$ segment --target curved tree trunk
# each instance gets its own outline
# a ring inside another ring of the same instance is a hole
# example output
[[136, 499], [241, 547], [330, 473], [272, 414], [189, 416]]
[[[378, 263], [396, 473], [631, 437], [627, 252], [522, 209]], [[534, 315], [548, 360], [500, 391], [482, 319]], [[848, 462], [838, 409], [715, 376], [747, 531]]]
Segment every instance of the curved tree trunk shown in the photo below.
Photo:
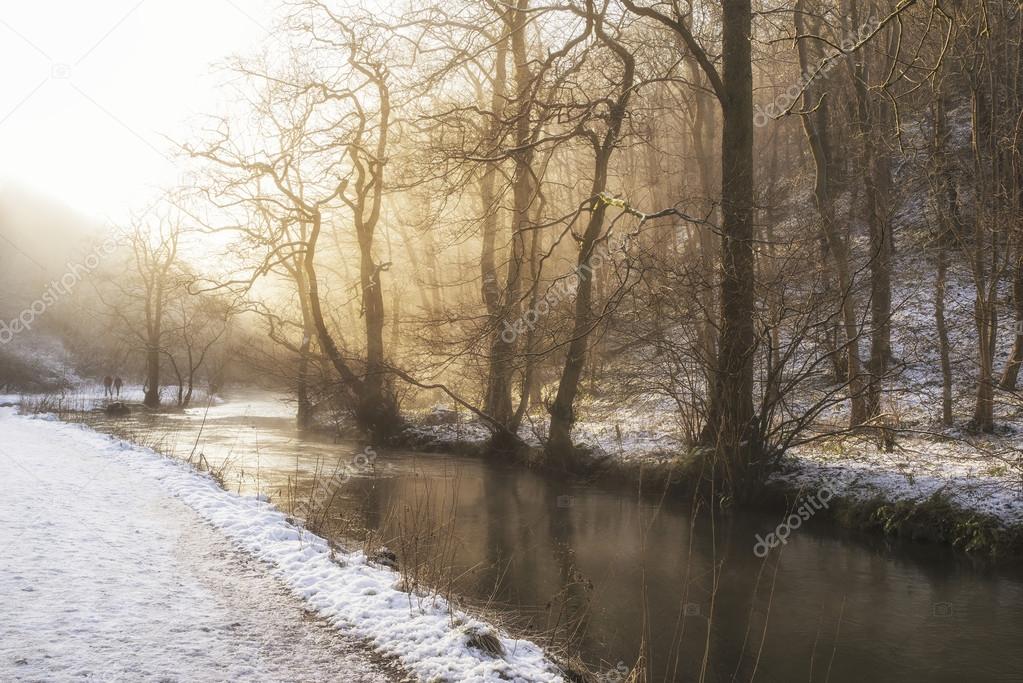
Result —
[[305, 247], [303, 266], [307, 280], [310, 316], [317, 334], [319, 344], [342, 380], [342, 390], [346, 396], [346, 401], [355, 408], [362, 391], [362, 381], [349, 366], [341, 354], [326, 325], [322, 311], [315, 268], [315, 257], [318, 240], [321, 230], [322, 215], [317, 211], [311, 216], [311, 229]]
[[593, 137], [594, 159], [594, 176], [590, 194], [593, 202], [588, 222], [582, 237], [576, 270], [577, 284], [572, 330], [557, 394], [550, 408], [550, 425], [547, 453], [548, 464], [565, 469], [572, 469], [575, 465], [574, 450], [571, 435], [575, 419], [574, 404], [585, 365], [591, 332], [599, 321], [594, 319], [592, 304], [594, 277], [595, 249], [603, 235], [607, 204], [602, 195], [606, 191], [610, 161], [618, 140], [633, 88], [635, 67], [632, 55], [603, 31], [602, 20], [597, 19], [595, 29], [599, 40], [615, 52], [624, 69], [618, 95], [608, 114], [608, 127], [601, 140]]

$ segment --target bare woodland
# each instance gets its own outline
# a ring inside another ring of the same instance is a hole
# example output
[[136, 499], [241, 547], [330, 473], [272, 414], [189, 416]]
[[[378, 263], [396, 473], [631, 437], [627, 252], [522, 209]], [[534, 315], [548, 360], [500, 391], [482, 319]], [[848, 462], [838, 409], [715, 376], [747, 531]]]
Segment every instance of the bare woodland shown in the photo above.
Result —
[[[891, 448], [900, 437], [899, 403], [909, 384], [899, 312], [920, 304], [898, 295], [899, 285], [927, 280], [926, 343], [937, 349], [943, 404], [928, 407], [935, 430], [954, 425], [982, 434], [998, 429], [999, 405], [1014, 401], [1023, 354], [1023, 27], [1018, 3], [998, 0], [877, 2], [695, 3], [605, 0], [455, 2], [374, 8], [315, 1], [289, 3], [262, 54], [237, 56], [222, 66], [232, 106], [214, 113], [175, 150], [191, 181], [142, 211], [125, 233], [126, 277], [95, 284], [102, 324], [145, 369], [146, 405], [189, 404], [201, 379], [218, 391], [229, 359], [289, 390], [302, 428], [337, 421], [380, 442], [397, 441], [433, 404], [444, 404], [488, 429], [493, 457], [525, 458], [557, 471], [585, 471], [593, 454], [575, 439], [575, 425], [592, 401], [655, 395], [672, 404], [695, 477], [723, 498], [751, 498], [788, 448], [826, 434], [854, 431]], [[969, 347], [952, 348], [945, 306], [953, 282], [973, 299]]]

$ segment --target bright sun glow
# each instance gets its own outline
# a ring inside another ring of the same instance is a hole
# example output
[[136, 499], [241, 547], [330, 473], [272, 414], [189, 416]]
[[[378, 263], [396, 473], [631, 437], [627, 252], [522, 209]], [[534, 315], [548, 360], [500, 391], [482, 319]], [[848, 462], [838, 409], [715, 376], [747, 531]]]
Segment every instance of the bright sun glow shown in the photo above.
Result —
[[14, 184], [60, 200], [97, 219], [122, 217], [127, 207], [137, 207], [163, 187], [174, 184], [180, 175], [173, 148], [188, 133], [188, 122], [221, 106], [214, 86], [227, 78], [216, 64], [233, 53], [252, 53], [275, 39], [271, 30], [276, 3], [259, 0], [127, 0], [86, 3], [61, 0], [41, 3], [7, 3], [0, 12], [0, 62], [4, 85], [0, 92], [0, 182]]

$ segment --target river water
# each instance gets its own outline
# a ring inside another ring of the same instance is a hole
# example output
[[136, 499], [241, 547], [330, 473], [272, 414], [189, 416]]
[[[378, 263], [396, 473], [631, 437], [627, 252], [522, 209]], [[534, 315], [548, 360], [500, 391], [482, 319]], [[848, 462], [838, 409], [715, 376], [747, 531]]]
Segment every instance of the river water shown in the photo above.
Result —
[[913, 543], [892, 543], [872, 535], [847, 532], [821, 519], [809, 519], [764, 560], [754, 554], [757, 533], [763, 537], [782, 521], [776, 513], [748, 512], [712, 515], [704, 508], [695, 515], [689, 501], [641, 499], [632, 488], [566, 482], [490, 460], [392, 450], [372, 452], [368, 463], [364, 444], [296, 432], [289, 407], [269, 396], [249, 396], [181, 415], [132, 416], [179, 456], [201, 453], [214, 469], [225, 463], [226, 486], [243, 493], [266, 493], [282, 510], [305, 499], [342, 466], [348, 474], [328, 496], [330, 534], [370, 537], [396, 551], [406, 572], [441, 592], [466, 596], [469, 607], [482, 608], [515, 628], [528, 629], [540, 644], [566, 648], [602, 673], [601, 681], [620, 681], [646, 644], [648, 675], [654, 681], [709, 681], [1023, 681], [1023, 568], [978, 565], [949, 549]]

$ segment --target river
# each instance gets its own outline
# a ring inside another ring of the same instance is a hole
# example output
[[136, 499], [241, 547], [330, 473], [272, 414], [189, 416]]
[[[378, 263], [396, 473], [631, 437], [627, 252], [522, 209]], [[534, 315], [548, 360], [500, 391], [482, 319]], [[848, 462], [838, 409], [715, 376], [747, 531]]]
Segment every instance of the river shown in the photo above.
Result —
[[306, 498], [342, 464], [350, 473], [330, 496], [330, 534], [371, 539], [396, 551], [406, 572], [442, 593], [466, 596], [468, 606], [488, 611], [515, 629], [528, 629], [540, 644], [565, 648], [602, 672], [602, 682], [620, 680], [646, 642], [650, 681], [710, 680], [800, 681], [1023, 681], [1023, 569], [977, 564], [947, 548], [887, 540], [838, 528], [824, 519], [809, 519], [764, 560], [754, 554], [755, 543], [782, 522], [779, 514], [754, 511], [712, 515], [704, 508], [694, 517], [691, 502], [638, 496], [633, 487], [568, 482], [491, 460], [383, 449], [364, 459], [365, 444], [296, 432], [289, 407], [270, 396], [252, 395], [182, 414], [134, 415], [129, 420], [161, 438], [163, 447], [182, 457], [201, 452], [214, 470], [223, 467], [227, 487], [249, 494], [266, 493], [282, 510]]

